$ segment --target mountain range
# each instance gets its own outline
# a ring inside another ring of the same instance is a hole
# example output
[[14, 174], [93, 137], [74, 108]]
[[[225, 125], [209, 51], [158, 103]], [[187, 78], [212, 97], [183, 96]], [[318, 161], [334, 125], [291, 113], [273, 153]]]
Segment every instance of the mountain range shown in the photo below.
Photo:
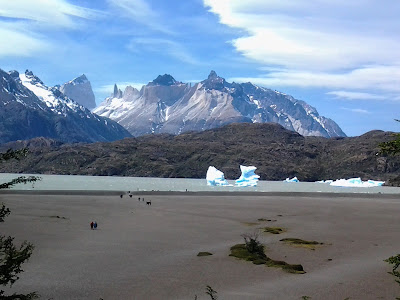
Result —
[[183, 133], [179, 135], [157, 134], [125, 139], [112, 142], [102, 142], [86, 144], [64, 144], [50, 139], [38, 138], [32, 140], [15, 142], [1, 145], [0, 152], [10, 147], [15, 148], [28, 147], [32, 153], [20, 161], [7, 161], [0, 164], [0, 172], [52, 174], [76, 174], [85, 175], [195, 178], [204, 178], [209, 166], [214, 166], [224, 172], [227, 179], [237, 179], [240, 175], [239, 165], [253, 165], [257, 167], [256, 174], [260, 175], [262, 180], [283, 180], [288, 177], [297, 176], [300, 181], [310, 181], [356, 177], [360, 177], [364, 180], [370, 179], [379, 180], [391, 180], [400, 175], [400, 157], [380, 156], [378, 144], [393, 139], [393, 132], [372, 131], [358, 137], [327, 138], [310, 136], [306, 137], [273, 123], [254, 124], [248, 123], [236, 123], [205, 131]]
[[80, 142], [112, 141], [131, 136], [121, 125], [110, 119], [96, 115], [84, 106], [65, 95], [62, 90], [70, 92], [78, 89], [81, 84], [86, 85], [86, 91], [90, 85], [81, 78], [74, 81], [76, 87], [71, 89], [72, 82], [61, 87], [48, 87], [36, 76], [30, 70], [20, 74], [16, 71], [6, 72], [0, 69], [0, 143], [18, 140], [23, 140], [41, 136], [71, 143]]
[[218, 75], [212, 70], [207, 79], [193, 85], [176, 81], [171, 75], [165, 74], [159, 76], [139, 90], [131, 86], [126, 87], [123, 93], [115, 84], [113, 94], [92, 111], [97, 114], [114, 120], [124, 127], [134, 136], [156, 133], [178, 134], [190, 131], [201, 131], [219, 127], [232, 123], [267, 123], [272, 122], [280, 124], [287, 129], [297, 132], [304, 136], [341, 137], [347, 136], [333, 120], [319, 115], [316, 109], [305, 102], [282, 93], [248, 83], [230, 83]]
[[175, 135], [190, 131], [201, 131], [219, 127], [233, 123], [277, 123], [304, 136], [340, 137], [346, 135], [334, 121], [319, 115], [316, 109], [305, 102], [285, 94], [248, 83], [230, 83], [212, 71], [207, 79], [195, 84], [178, 82], [169, 74], [160, 75], [139, 90], [129, 86], [122, 92], [115, 84], [113, 94], [96, 107], [95, 97], [90, 82], [84, 74], [66, 83], [52, 87], [47, 86], [29, 70], [20, 74], [16, 71], [6, 72], [0, 69], [0, 105], [4, 106], [0, 113], [0, 143], [43, 136], [43, 137], [57, 139], [63, 142], [83, 142], [112, 141], [131, 136], [140, 136], [148, 134], [166, 133]]

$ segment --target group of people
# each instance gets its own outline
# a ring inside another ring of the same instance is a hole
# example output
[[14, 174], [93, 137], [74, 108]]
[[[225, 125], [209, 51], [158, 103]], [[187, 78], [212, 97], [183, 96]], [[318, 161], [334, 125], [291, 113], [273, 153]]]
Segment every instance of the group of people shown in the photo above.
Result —
[[90, 224], [90, 226], [92, 230], [97, 229], [97, 223], [95, 220], [93, 223], [93, 220]]

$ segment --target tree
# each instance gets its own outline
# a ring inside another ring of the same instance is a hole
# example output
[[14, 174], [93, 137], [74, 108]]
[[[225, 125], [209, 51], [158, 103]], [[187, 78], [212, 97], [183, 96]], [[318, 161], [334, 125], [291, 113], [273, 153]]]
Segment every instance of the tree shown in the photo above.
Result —
[[[380, 151], [381, 154], [384, 154], [395, 155], [399, 153], [400, 153], [400, 134], [396, 133], [398, 134], [394, 134], [395, 139], [391, 141], [385, 142], [380, 143], [379, 146], [381, 150]], [[396, 119], [395, 120], [395, 121], [400, 122], [400, 120]]]
[[[14, 159], [18, 160], [26, 156], [28, 152], [28, 148], [22, 148], [24, 149], [16, 150], [9, 149], [4, 153], [0, 153], [0, 162], [12, 159]], [[1, 184], [0, 185], [0, 189], [4, 189], [9, 188], [16, 184], [22, 183], [27, 184], [25, 183], [33, 182], [33, 183], [39, 180], [41, 180], [41, 178], [36, 176], [20, 176], [8, 182]]]
[[[27, 261], [30, 257], [34, 248], [33, 244], [24, 241], [18, 248], [14, 243], [14, 237], [8, 236], [0, 235], [0, 286], [4, 287], [10, 285], [10, 288], [19, 278], [19, 274], [23, 272], [21, 268], [22, 264]], [[0, 299], [9, 300], [25, 300], [36, 299], [39, 297], [36, 292], [34, 292], [27, 294], [19, 294], [5, 295], [5, 290], [0, 290]], [[12, 159], [16, 159], [18, 160], [26, 155], [29, 151], [25, 148], [20, 150], [13, 150], [9, 149], [6, 153], [0, 153], [0, 162]], [[0, 189], [10, 188], [12, 186], [18, 183], [22, 183], [35, 182], [41, 179], [40, 177], [32, 176], [27, 177], [21, 176], [9, 182], [0, 185]], [[5, 219], [10, 213], [10, 209], [3, 204], [2, 203], [0, 210], [0, 223], [3, 223]]]
[[[396, 277], [398, 279], [394, 280], [399, 284], [400, 284], [400, 273], [398, 270], [398, 269], [400, 265], [400, 254], [395, 255], [397, 256], [392, 256], [385, 260], [384, 261], [389, 263], [393, 265], [392, 270], [392, 272], [387, 272], [390, 274]], [[400, 298], [396, 298], [396, 299], [400, 299]]]

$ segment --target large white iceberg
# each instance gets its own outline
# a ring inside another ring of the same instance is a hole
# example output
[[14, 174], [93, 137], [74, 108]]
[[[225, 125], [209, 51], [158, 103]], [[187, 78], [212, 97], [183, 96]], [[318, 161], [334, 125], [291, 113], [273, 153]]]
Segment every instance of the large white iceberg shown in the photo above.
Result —
[[255, 174], [255, 170], [258, 169], [254, 166], [246, 166], [240, 165], [241, 172], [241, 176], [235, 182], [236, 186], [242, 187], [249, 186], [257, 186], [258, 181], [260, 177], [260, 176]]
[[212, 166], [209, 166], [208, 170], [206, 175], [207, 185], [212, 186], [230, 186], [224, 177], [224, 173]]
[[375, 180], [362, 181], [361, 178], [352, 178], [348, 179], [339, 179], [334, 181], [329, 184], [333, 186], [352, 187], [371, 187], [382, 186], [384, 183], [384, 181], [373, 181]]
[[293, 177], [292, 179], [287, 178], [283, 181], [288, 182], [299, 182], [298, 178], [297, 177]]

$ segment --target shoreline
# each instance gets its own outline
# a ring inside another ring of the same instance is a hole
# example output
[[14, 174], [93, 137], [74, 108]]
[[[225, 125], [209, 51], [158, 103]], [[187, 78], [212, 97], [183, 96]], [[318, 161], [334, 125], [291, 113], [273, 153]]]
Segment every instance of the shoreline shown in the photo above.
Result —
[[[377, 198], [382, 199], [399, 199], [399, 194], [393, 193], [373, 193], [351, 192], [347, 193], [329, 192], [312, 192], [294, 191], [288, 192], [266, 191], [130, 191], [131, 195], [142, 195], [165, 196], [256, 196], [263, 197], [267, 196], [290, 197], [296, 196], [297, 197], [322, 197], [341, 198], [345, 197], [352, 198], [359, 198], [361, 197], [371, 199]], [[5, 189], [0, 191], [0, 195], [81, 195], [106, 196], [121, 195], [128, 196], [129, 194], [127, 190], [15, 190], [11, 189], [9, 190]]]

